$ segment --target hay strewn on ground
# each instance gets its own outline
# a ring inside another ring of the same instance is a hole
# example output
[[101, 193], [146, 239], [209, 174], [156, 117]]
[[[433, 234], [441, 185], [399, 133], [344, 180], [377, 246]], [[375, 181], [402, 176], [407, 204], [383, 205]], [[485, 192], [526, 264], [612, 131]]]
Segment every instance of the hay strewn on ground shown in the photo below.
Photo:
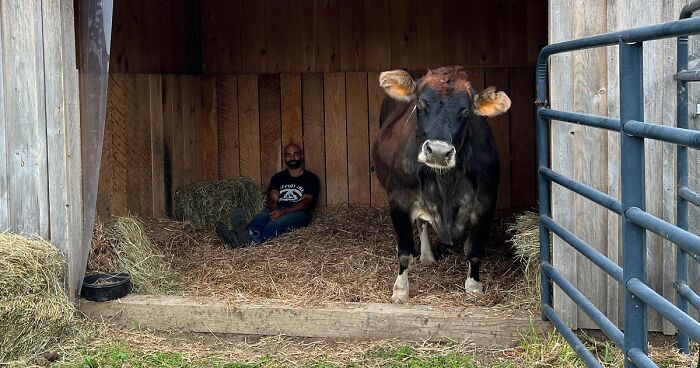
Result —
[[180, 286], [180, 276], [172, 268], [170, 259], [166, 257], [160, 249], [154, 245], [149, 235], [144, 231], [144, 227], [140, 220], [134, 217], [119, 217], [114, 219], [113, 224], [109, 225], [98, 222], [95, 227], [91, 252], [88, 262], [88, 270], [104, 272], [125, 272], [130, 274], [133, 292], [152, 294], [170, 293]]
[[[184, 223], [165, 220], [144, 220], [147, 232], [154, 241], [172, 260], [174, 268], [183, 276], [183, 295], [223, 296], [233, 300], [259, 301], [265, 299], [275, 299], [294, 304], [313, 304], [325, 302], [388, 302], [398, 267], [395, 242], [390, 218], [386, 210], [361, 207], [343, 206], [319, 211], [311, 226], [280, 237], [260, 246], [231, 250], [210, 230], [195, 231]], [[468, 296], [462, 287], [467, 276], [467, 264], [461, 250], [435, 249], [435, 253], [445, 253], [433, 267], [417, 263], [410, 269], [411, 297], [409, 303], [416, 304], [455, 306], [522, 306], [522, 267], [514, 262], [510, 248], [504, 244], [505, 224], [498, 222], [494, 224], [494, 233], [501, 236], [493, 238], [482, 266], [482, 279], [486, 288], [484, 296]]]
[[234, 209], [240, 207], [244, 208], [249, 220], [263, 207], [264, 195], [259, 185], [247, 177], [241, 177], [212, 182], [203, 182], [193, 183], [177, 190], [175, 197], [175, 214], [177, 219], [188, 221], [197, 229], [214, 228], [217, 221], [228, 223], [230, 216]]
[[57, 248], [40, 238], [28, 238], [18, 235], [0, 233], [0, 362], [27, 355], [39, 353], [46, 347], [59, 339], [70, 330], [75, 311], [64, 290], [65, 280], [65, 262]]

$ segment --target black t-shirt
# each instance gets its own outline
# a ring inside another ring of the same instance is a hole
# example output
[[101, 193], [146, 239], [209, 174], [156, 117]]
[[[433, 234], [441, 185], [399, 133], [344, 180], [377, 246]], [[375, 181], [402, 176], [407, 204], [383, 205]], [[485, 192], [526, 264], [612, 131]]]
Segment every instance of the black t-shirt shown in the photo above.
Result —
[[319, 194], [320, 182], [319, 178], [314, 174], [307, 170], [299, 177], [292, 177], [286, 169], [277, 173], [272, 177], [268, 191], [275, 190], [279, 191], [279, 197], [277, 205], [279, 209], [287, 208], [299, 201], [304, 194], [312, 195], [314, 199], [312, 206], [314, 205]]

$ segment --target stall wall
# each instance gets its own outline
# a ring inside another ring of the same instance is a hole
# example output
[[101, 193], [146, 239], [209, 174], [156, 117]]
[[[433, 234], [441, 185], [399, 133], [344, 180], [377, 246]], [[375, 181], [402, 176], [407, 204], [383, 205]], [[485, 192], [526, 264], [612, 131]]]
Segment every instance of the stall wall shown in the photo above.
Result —
[[[338, 205], [344, 203], [385, 206], [386, 198], [373, 173], [370, 158], [370, 146], [379, 128], [378, 114], [384, 93], [378, 85], [378, 72], [250, 74], [206, 76], [114, 74], [110, 75], [105, 137], [101, 169], [98, 211], [102, 218], [129, 212], [145, 216], [161, 216], [172, 213], [173, 193], [179, 187], [194, 181], [217, 180], [241, 175], [251, 177], [262, 186], [266, 186], [273, 174], [282, 169], [282, 146], [293, 142], [304, 146], [307, 168], [319, 175], [322, 185], [320, 205]], [[532, 205], [534, 196], [534, 183], [526, 181], [532, 174], [534, 134], [524, 122], [534, 115], [534, 91], [529, 88], [534, 77], [534, 68], [524, 67], [509, 69], [468, 69], [475, 86], [497, 85], [510, 94], [514, 104], [511, 111], [492, 121], [504, 172], [498, 207], [503, 214]]]

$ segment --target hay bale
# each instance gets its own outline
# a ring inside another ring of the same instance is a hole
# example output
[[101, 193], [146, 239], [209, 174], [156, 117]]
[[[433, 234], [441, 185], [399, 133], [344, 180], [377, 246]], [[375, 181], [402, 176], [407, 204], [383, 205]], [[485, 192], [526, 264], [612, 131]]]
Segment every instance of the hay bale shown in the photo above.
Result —
[[116, 257], [116, 269], [120, 272], [130, 273], [133, 291], [139, 293], [157, 294], [170, 292], [178, 288], [180, 284], [180, 275], [172, 269], [170, 260], [166, 259], [162, 252], [156, 248], [144, 230], [143, 224], [136, 217], [117, 217], [108, 232], [108, 238], [113, 252]]
[[213, 228], [217, 221], [228, 223], [230, 215], [235, 208], [240, 207], [244, 208], [249, 220], [262, 209], [265, 197], [258, 184], [247, 177], [239, 177], [213, 182], [193, 183], [177, 190], [175, 197], [175, 214], [177, 219], [191, 222], [196, 229]]
[[12, 234], [0, 234], [0, 299], [0, 361], [7, 361], [42, 352], [46, 347], [55, 342], [69, 332], [73, 322], [75, 309], [65, 293], [65, 261], [56, 247], [39, 238], [29, 238]]

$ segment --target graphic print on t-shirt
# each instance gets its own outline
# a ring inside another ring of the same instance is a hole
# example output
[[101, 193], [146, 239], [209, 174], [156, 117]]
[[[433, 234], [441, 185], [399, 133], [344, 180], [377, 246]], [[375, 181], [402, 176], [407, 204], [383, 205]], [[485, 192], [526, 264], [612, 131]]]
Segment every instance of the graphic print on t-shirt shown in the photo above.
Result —
[[280, 186], [280, 193], [279, 202], [298, 202], [301, 198], [304, 191], [303, 187], [292, 184], [285, 184]]

